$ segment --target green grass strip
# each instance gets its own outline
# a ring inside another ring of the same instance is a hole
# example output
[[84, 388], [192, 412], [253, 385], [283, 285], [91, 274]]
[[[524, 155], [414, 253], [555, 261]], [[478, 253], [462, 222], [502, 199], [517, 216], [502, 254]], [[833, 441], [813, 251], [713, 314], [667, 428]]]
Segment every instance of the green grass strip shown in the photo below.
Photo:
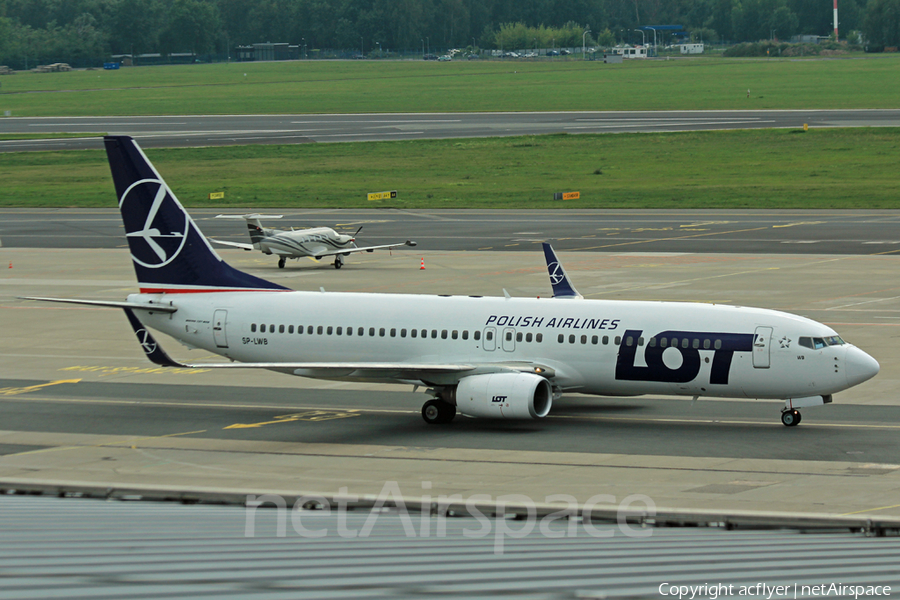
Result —
[[[427, 209], [456, 208], [816, 208], [900, 208], [900, 179], [897, 175], [900, 129], [889, 128], [809, 130], [756, 130], [652, 134], [562, 135], [450, 140], [146, 150], [150, 159], [186, 206], [315, 208], [388, 207]], [[8, 207], [113, 207], [116, 203], [105, 155], [101, 150], [3, 154], [1, 206]], [[397, 189], [397, 199], [368, 202], [366, 193]], [[580, 200], [553, 201], [554, 192], [580, 191]], [[225, 200], [208, 201], [210, 192], [225, 192]]]
[[296, 61], [122, 68], [116, 71], [75, 71], [63, 73], [24, 73], [3, 77], [0, 98], [0, 115], [9, 109], [14, 117], [29, 116], [356, 113], [429, 112], [629, 110], [802, 109], [900, 108], [900, 54], [840, 59], [727, 59], [711, 57], [665, 60], [634, 60], [611, 66], [598, 61], [456, 61], [448, 63], [417, 61]]

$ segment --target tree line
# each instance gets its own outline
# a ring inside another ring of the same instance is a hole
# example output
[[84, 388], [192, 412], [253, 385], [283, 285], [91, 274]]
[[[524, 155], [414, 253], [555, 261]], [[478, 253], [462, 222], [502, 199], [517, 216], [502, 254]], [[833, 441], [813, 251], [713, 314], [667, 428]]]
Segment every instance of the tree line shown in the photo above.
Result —
[[[0, 63], [20, 68], [26, 63], [67, 62], [74, 64], [96, 61], [115, 54], [170, 53], [190, 52], [199, 55], [230, 55], [236, 46], [262, 42], [285, 42], [311, 49], [346, 49], [367, 53], [377, 48], [397, 52], [472, 46], [479, 48], [515, 48], [580, 46], [582, 39], [593, 44], [640, 43], [643, 39], [638, 26], [680, 24], [696, 39], [711, 42], [738, 42], [788, 38], [797, 34], [827, 35], [832, 32], [832, 0], [0, 0]], [[875, 47], [900, 45], [900, 0], [839, 0], [841, 35], [858, 30]]]

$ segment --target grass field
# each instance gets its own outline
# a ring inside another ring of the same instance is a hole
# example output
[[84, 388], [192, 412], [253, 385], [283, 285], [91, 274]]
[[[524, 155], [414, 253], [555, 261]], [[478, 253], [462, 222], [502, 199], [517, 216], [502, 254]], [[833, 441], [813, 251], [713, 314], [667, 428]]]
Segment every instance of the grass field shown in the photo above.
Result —
[[[897, 175], [900, 129], [768, 130], [658, 134], [562, 135], [480, 139], [147, 150], [147, 155], [186, 206], [296, 207], [509, 208], [900, 208], [900, 179]], [[114, 207], [115, 200], [105, 155], [102, 151], [2, 154], [0, 206]], [[366, 192], [397, 189], [395, 200], [366, 201]], [[553, 192], [580, 191], [580, 200], [553, 201]], [[208, 201], [207, 194], [224, 190], [226, 200]]]
[[143, 67], [44, 74], [22, 73], [0, 78], [0, 115], [9, 109], [13, 116], [46, 116], [325, 113], [496, 111], [719, 109], [900, 108], [900, 54], [839, 59], [725, 59], [717, 57], [626, 62], [617, 66], [588, 61], [533, 62], [507, 61], [456, 61], [448, 63], [417, 61], [303, 61]]

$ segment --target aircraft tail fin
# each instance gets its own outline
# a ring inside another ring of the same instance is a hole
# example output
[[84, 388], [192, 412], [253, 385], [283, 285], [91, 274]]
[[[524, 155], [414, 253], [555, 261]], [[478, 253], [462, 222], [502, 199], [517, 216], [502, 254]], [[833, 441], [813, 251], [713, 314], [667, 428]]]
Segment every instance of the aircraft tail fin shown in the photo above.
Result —
[[106, 136], [104, 141], [135, 270], [142, 293], [171, 293], [228, 291], [283, 290], [287, 288], [235, 269], [220, 258], [135, 141], [129, 136]]
[[582, 299], [583, 297], [574, 287], [570, 282], [568, 277], [563, 267], [550, 244], [543, 242], [543, 247], [549, 275], [553, 291], [554, 298], [573, 299]]

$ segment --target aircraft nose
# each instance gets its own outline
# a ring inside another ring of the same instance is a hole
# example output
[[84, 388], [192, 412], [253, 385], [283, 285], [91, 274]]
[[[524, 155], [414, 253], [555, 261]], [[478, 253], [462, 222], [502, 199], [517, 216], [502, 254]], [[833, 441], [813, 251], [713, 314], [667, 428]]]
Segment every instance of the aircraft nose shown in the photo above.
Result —
[[874, 377], [880, 371], [880, 365], [875, 359], [860, 349], [855, 347], [849, 347], [846, 356], [846, 373], [848, 386], [855, 386]]

